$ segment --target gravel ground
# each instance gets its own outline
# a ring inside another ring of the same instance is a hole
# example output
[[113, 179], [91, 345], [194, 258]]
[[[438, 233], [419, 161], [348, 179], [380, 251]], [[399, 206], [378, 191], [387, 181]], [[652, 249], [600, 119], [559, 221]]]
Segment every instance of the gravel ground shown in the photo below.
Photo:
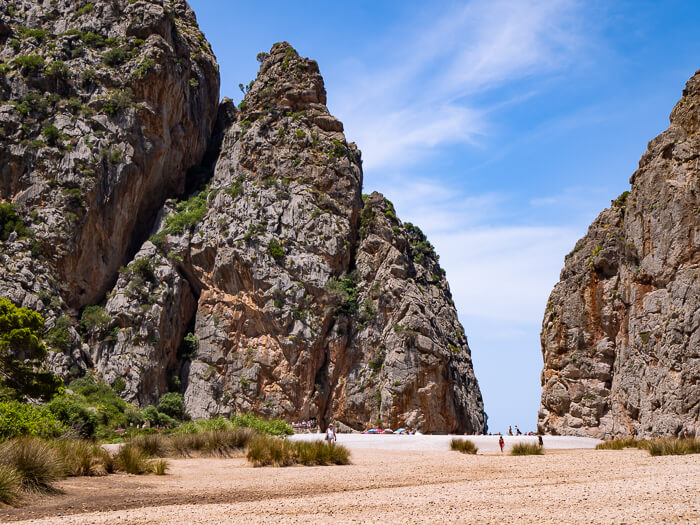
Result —
[[273, 523], [278, 524], [363, 523], [700, 523], [700, 455], [651, 457], [644, 451], [551, 450], [543, 456], [467, 455], [446, 451], [376, 450], [353, 447], [353, 465], [330, 467], [251, 468], [243, 458], [171, 460], [171, 474], [165, 477], [118, 475], [96, 478], [72, 478], [60, 483], [63, 495], [36, 497], [18, 509], [0, 509], [0, 522], [48, 524], [168, 524]]

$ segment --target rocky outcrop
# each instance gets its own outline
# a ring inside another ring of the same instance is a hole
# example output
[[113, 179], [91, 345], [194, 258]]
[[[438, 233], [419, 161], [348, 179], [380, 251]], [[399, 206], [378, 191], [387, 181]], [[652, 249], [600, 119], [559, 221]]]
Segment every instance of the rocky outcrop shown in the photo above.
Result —
[[685, 429], [697, 436], [700, 432], [700, 181], [698, 162], [700, 155], [700, 75], [699, 71], [689, 81], [681, 99], [671, 113], [670, 128], [650, 142], [637, 170], [630, 179], [631, 187], [602, 212], [566, 259], [565, 266], [548, 302], [541, 337], [544, 360], [542, 400], [537, 424], [544, 432], [604, 438], [619, 436], [651, 437], [680, 435]]
[[42, 312], [47, 319], [50, 369], [68, 379], [93, 369], [127, 400], [142, 406], [153, 404], [167, 391], [182, 392], [190, 416], [200, 417], [244, 411], [296, 420], [317, 418], [322, 425], [335, 418], [356, 429], [371, 425], [411, 426], [426, 432], [482, 432], [486, 421], [465, 338], [434, 251], [418, 228], [400, 222], [381, 195], [363, 198], [360, 150], [343, 136], [343, 125], [327, 111], [325, 87], [317, 65], [284, 42], [259, 55], [260, 71], [238, 108], [226, 99], [217, 107], [219, 81], [216, 61], [184, 0], [99, 0], [92, 2], [0, 2], [7, 23], [0, 25], [0, 170], [0, 201], [11, 201], [13, 209], [0, 209], [1, 266], [0, 295]]
[[431, 246], [417, 228], [405, 228], [379, 194], [366, 198], [363, 211], [361, 159], [356, 146], [346, 141], [341, 123], [327, 112], [325, 87], [316, 62], [302, 58], [284, 42], [261, 56], [261, 68], [238, 110], [228, 101], [220, 109], [221, 150], [208, 183], [164, 219], [153, 240], [169, 258], [176, 258], [199, 300], [190, 339], [194, 344], [179, 373], [188, 413], [195, 417], [246, 411], [293, 420], [317, 418], [323, 425], [334, 418], [358, 430], [370, 425], [412, 426], [425, 431], [483, 431], [486, 425], [480, 393], [472, 371], [468, 346], [449, 294], [449, 289]]
[[0, 1], [3, 24], [0, 35], [0, 200], [12, 201], [32, 233], [25, 239], [12, 237], [1, 246], [4, 257], [0, 293], [18, 304], [41, 310], [51, 328], [60, 318], [61, 344], [53, 344], [52, 367], [63, 375], [91, 364], [87, 349], [81, 346], [74, 319], [84, 307], [102, 301], [107, 290], [116, 282], [118, 267], [128, 262], [150, 232], [165, 198], [184, 193], [187, 169], [201, 160], [210, 137], [218, 103], [218, 67], [189, 7], [183, 0], [163, 1], [96, 0], [91, 2], [18, 0], [11, 2]]

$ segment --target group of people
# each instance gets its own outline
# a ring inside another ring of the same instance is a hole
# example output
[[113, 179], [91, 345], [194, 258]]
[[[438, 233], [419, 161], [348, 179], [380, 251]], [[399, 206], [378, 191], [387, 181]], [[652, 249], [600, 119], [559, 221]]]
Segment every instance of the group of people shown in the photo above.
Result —
[[293, 422], [291, 426], [296, 430], [309, 430], [314, 428], [317, 426], [317, 422], [316, 418], [312, 418], [309, 420], [304, 420], [299, 423]]
[[[504, 451], [505, 441], [503, 436], [499, 433], [499, 441], [498, 441], [501, 453], [505, 452]], [[543, 446], [543, 439], [542, 435], [538, 434], [537, 435], [538, 441], [538, 445], [541, 449]], [[519, 430], [517, 426], [516, 425], [516, 429], [518, 433], [515, 435], [522, 435]], [[509, 435], [513, 437], [513, 435], [511, 430], [509, 426]], [[527, 435], [535, 435], [531, 433]]]

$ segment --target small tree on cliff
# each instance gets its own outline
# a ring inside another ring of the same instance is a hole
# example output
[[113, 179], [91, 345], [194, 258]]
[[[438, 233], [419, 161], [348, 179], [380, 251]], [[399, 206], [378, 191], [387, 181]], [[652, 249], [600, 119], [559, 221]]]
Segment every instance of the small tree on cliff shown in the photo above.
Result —
[[46, 354], [46, 349], [40, 337], [44, 327], [44, 319], [39, 313], [27, 308], [17, 307], [8, 299], [0, 297], [0, 399], [22, 399], [26, 397], [48, 399], [61, 387], [62, 381], [46, 371], [41, 371], [42, 360]]

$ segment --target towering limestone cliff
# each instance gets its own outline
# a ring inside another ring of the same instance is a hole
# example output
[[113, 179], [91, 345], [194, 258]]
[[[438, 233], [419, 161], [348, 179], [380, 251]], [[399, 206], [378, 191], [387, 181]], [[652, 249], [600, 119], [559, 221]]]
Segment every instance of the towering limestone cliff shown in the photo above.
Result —
[[700, 166], [700, 75], [700, 71], [688, 81], [682, 97], [671, 113], [669, 129], [651, 141], [630, 181], [632, 187], [602, 212], [566, 259], [560, 282], [555, 286], [547, 305], [541, 338], [545, 365], [542, 375], [543, 387], [539, 426], [544, 432], [605, 438], [620, 436], [650, 437], [679, 435], [685, 430], [700, 436]]
[[10, 233], [3, 239], [0, 260], [0, 294], [17, 304], [39, 310], [47, 319], [52, 366], [61, 376], [82, 374], [92, 363], [89, 349], [82, 345], [74, 320], [85, 306], [97, 304], [116, 280], [119, 267], [127, 262], [149, 234], [164, 199], [184, 192], [187, 169], [202, 158], [216, 117], [219, 85], [218, 66], [185, 1], [149, 2], [124, 0], [83, 2], [49, 0], [0, 2], [0, 200], [10, 201], [29, 230], [29, 235]]
[[169, 391], [180, 391], [193, 418], [245, 411], [297, 420], [317, 417], [322, 424], [334, 419], [357, 429], [371, 425], [410, 426], [425, 431], [483, 432], [486, 418], [467, 343], [435, 251], [419, 229], [397, 219], [392, 205], [378, 193], [363, 197], [360, 151], [345, 139], [342, 123], [327, 112], [324, 84], [316, 62], [302, 58], [285, 42], [260, 55], [261, 69], [238, 108], [228, 99], [218, 104], [218, 66], [185, 1], [0, 2], [1, 87], [0, 198], [7, 235], [1, 235], [0, 295], [42, 312], [47, 319], [50, 369], [68, 379], [93, 370], [130, 401], [145, 407]]
[[[359, 430], [369, 425], [410, 426], [427, 431], [481, 432], [486, 427], [483, 406], [462, 327], [458, 321], [446, 280], [431, 246], [417, 227], [399, 222], [390, 203], [377, 193], [363, 198], [360, 153], [343, 135], [343, 125], [327, 112], [323, 81], [315, 61], [302, 58], [286, 42], [259, 56], [261, 68], [238, 110], [227, 100], [221, 106], [215, 135], [220, 141], [218, 158], [201, 168], [205, 185], [185, 202], [172, 205], [155, 236], [146, 243], [118, 283], [107, 304], [107, 312], [121, 320], [118, 337], [104, 340], [96, 363], [107, 379], [126, 378], [125, 395], [147, 404], [168, 388], [168, 377], [178, 376], [189, 413], [194, 417], [248, 411], [295, 420], [318, 418], [322, 424], [334, 419]], [[161, 331], [176, 320], [192, 329], [179, 351]], [[139, 296], [133, 289], [134, 275], [147, 286]], [[157, 295], [150, 309], [143, 306], [144, 297]], [[167, 371], [154, 363], [169, 363]]]

